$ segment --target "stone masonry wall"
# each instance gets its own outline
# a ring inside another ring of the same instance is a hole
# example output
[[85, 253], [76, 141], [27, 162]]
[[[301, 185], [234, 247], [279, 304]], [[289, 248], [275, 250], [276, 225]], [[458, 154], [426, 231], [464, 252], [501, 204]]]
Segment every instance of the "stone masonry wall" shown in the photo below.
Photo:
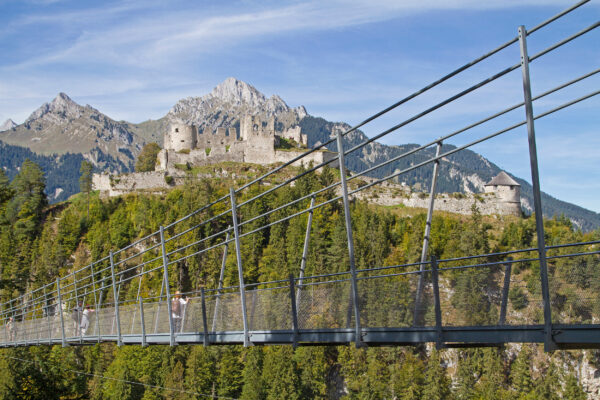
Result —
[[[443, 193], [437, 194], [434, 203], [434, 210], [451, 212], [466, 215], [471, 215], [471, 208], [474, 203], [482, 214], [489, 215], [495, 214], [521, 216], [521, 204], [504, 202], [497, 194], [493, 193], [465, 194], [457, 194]], [[427, 209], [429, 206], [429, 194], [422, 192], [412, 193], [406, 188], [392, 184], [387, 184], [383, 186], [375, 186], [375, 188], [357, 193], [357, 197], [378, 205], [391, 206], [402, 204], [408, 207], [415, 208], [422, 208]]]
[[[324, 151], [316, 151], [291, 164], [294, 166], [298, 166], [303, 165], [307, 167], [312, 163], [313, 165], [317, 165], [330, 160], [337, 159], [337, 154], [332, 152]], [[274, 156], [275, 162], [282, 162], [284, 163], [301, 154], [306, 150], [302, 150], [301, 152], [291, 151], [274, 150]], [[329, 166], [336, 169], [338, 165], [337, 161], [329, 164]]]
[[166, 188], [170, 187], [165, 180], [166, 172], [160, 172], [154, 171], [152, 172], [142, 172], [115, 176], [107, 174], [93, 174], [92, 183], [94, 190], [99, 190], [101, 195], [110, 197], [130, 193], [134, 191], [151, 190], [161, 191]]

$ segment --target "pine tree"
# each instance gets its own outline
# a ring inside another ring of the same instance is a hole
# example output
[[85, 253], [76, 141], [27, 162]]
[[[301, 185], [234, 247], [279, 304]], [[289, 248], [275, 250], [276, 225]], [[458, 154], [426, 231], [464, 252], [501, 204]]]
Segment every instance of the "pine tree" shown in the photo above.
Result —
[[217, 394], [221, 396], [232, 397], [238, 397], [240, 396], [243, 384], [243, 376], [242, 378], [243, 367], [240, 361], [240, 356], [241, 350], [235, 346], [228, 346], [219, 350], [219, 358], [217, 364]]
[[188, 357], [186, 365], [185, 381], [187, 390], [208, 394], [215, 394], [215, 384], [217, 377], [217, 372], [214, 367], [216, 360], [214, 348], [206, 348], [199, 346], [193, 346]]
[[266, 385], [266, 400], [275, 400], [284, 398], [293, 400], [300, 398], [300, 385], [297, 368], [293, 359], [293, 349], [288, 346], [275, 346], [265, 349], [265, 354], [263, 368], [262, 380]]
[[450, 384], [450, 380], [447, 375], [446, 370], [442, 365], [442, 361], [439, 353], [435, 350], [433, 350], [428, 359], [424, 379], [424, 386], [422, 394], [422, 398], [432, 400], [445, 400], [451, 398]]
[[534, 391], [537, 398], [541, 398], [549, 400], [559, 400], [561, 391], [560, 379], [556, 367], [550, 359], [547, 367], [535, 381], [534, 385], [535, 389]]
[[394, 395], [400, 400], [417, 400], [422, 398], [422, 393], [424, 389], [425, 371], [425, 365], [419, 358], [415, 357], [411, 351], [406, 351], [404, 359], [401, 364], [395, 363], [392, 367], [392, 371], [391, 382]]
[[89, 161], [84, 161], [81, 163], [80, 172], [81, 175], [79, 180], [80, 190], [82, 193], [86, 193], [87, 197], [87, 217], [89, 220], [90, 200], [90, 195], [92, 188], [92, 174], [93, 166]]
[[517, 394], [521, 396], [529, 394], [533, 388], [533, 382], [531, 374], [531, 350], [524, 344], [511, 367], [510, 378], [512, 388]]
[[11, 184], [15, 194], [9, 203], [7, 209], [7, 216], [14, 225], [17, 237], [28, 239], [32, 239], [35, 234], [39, 232], [43, 209], [48, 203], [47, 198], [44, 192], [45, 188], [45, 180], [43, 172], [38, 165], [28, 159], [23, 162], [20, 172], [16, 175]]
[[578, 379], [573, 373], [569, 373], [566, 377], [564, 387], [562, 399], [566, 400], [586, 400], [588, 397]]
[[243, 374], [243, 378], [244, 384], [242, 392], [242, 398], [249, 400], [262, 400], [266, 398], [266, 386], [262, 376], [263, 372], [263, 367], [264, 353], [262, 347], [250, 347], [245, 353], [245, 358]]

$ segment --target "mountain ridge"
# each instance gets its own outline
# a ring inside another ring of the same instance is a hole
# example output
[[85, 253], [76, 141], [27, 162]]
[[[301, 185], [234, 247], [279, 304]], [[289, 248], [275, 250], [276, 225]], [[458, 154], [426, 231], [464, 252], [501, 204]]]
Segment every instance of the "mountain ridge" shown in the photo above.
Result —
[[5, 122], [0, 125], [0, 132], [6, 131], [11, 129], [17, 126], [17, 125], [13, 120], [9, 118]]
[[[219, 84], [210, 92], [202, 96], [185, 98], [176, 102], [164, 117], [135, 124], [125, 121], [116, 121], [89, 105], [82, 106], [73, 101], [67, 94], [61, 92], [51, 102], [45, 103], [33, 112], [23, 124], [17, 125], [4, 132], [0, 139], [8, 144], [25, 147], [34, 152], [45, 155], [75, 153], [92, 162], [98, 171], [109, 172], [132, 172], [135, 159], [145, 143], [156, 142], [162, 145], [162, 138], [171, 120], [198, 126], [199, 131], [205, 130], [212, 131], [221, 126], [239, 128], [239, 120], [247, 114], [276, 118], [276, 130], [283, 130], [298, 125], [307, 136], [309, 148], [328, 141], [339, 130], [346, 131], [352, 127], [344, 122], [333, 122], [309, 115], [304, 106], [291, 107], [278, 95], [266, 96], [252, 85], [235, 78], [229, 77]], [[438, 192], [481, 192], [484, 184], [501, 171], [499, 167], [479, 154], [469, 150], [464, 150], [441, 160], [438, 179]], [[375, 141], [346, 156], [349, 170], [360, 172], [415, 148], [419, 144], [385, 145]], [[564, 213], [580, 228], [586, 230], [600, 226], [600, 214], [569, 203], [563, 202], [544, 193], [544, 214], [549, 217]], [[434, 156], [434, 148], [429, 148], [372, 171], [369, 176], [380, 178], [405, 170]], [[420, 190], [428, 190], [433, 169], [425, 167], [412, 170], [402, 175], [401, 181]], [[522, 186], [522, 205], [526, 212], [530, 212], [533, 203], [531, 187], [524, 179], [512, 175]], [[344, 144], [348, 148], [364, 142], [368, 138], [362, 131], [356, 130], [344, 137]], [[338, 151], [335, 141], [327, 146], [330, 151]], [[443, 152], [455, 147], [444, 144]]]

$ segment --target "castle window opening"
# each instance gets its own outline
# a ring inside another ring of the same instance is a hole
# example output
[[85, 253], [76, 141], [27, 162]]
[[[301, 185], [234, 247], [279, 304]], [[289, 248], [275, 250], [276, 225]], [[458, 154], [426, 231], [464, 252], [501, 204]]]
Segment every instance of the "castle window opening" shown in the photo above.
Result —
[[178, 133], [179, 131], [179, 129], [177, 128], [175, 128], [175, 132]]
[[181, 143], [184, 143], [185, 141], [186, 140], [181, 140]]

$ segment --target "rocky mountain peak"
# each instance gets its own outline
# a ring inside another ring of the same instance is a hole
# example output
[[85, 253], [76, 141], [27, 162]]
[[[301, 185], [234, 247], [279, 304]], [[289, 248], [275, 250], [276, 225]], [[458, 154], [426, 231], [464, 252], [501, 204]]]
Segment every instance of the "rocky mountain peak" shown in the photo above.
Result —
[[208, 127], [216, 128], [220, 126], [232, 126], [243, 116], [247, 114], [260, 115], [274, 115], [280, 120], [284, 120], [286, 127], [296, 123], [307, 114], [304, 108], [291, 109], [280, 96], [274, 95], [268, 98], [253, 86], [236, 78], [230, 77], [219, 84], [208, 94], [201, 97], [190, 97], [180, 100], [174, 105], [166, 116], [169, 121], [176, 121], [196, 125], [201, 128]]
[[219, 99], [224, 102], [227, 102], [237, 106], [245, 104], [251, 107], [259, 107], [266, 102], [266, 97], [254, 87], [244, 82], [232, 77], [230, 77], [215, 87], [208, 96]]
[[30, 115], [26, 122], [29, 122], [41, 118], [47, 114], [56, 114], [68, 119], [73, 119], [77, 118], [81, 115], [83, 107], [75, 102], [65, 93], [61, 92], [49, 103], [45, 103]]
[[9, 130], [17, 126], [17, 125], [13, 120], [9, 118], [5, 122], [0, 125], [0, 132]]

